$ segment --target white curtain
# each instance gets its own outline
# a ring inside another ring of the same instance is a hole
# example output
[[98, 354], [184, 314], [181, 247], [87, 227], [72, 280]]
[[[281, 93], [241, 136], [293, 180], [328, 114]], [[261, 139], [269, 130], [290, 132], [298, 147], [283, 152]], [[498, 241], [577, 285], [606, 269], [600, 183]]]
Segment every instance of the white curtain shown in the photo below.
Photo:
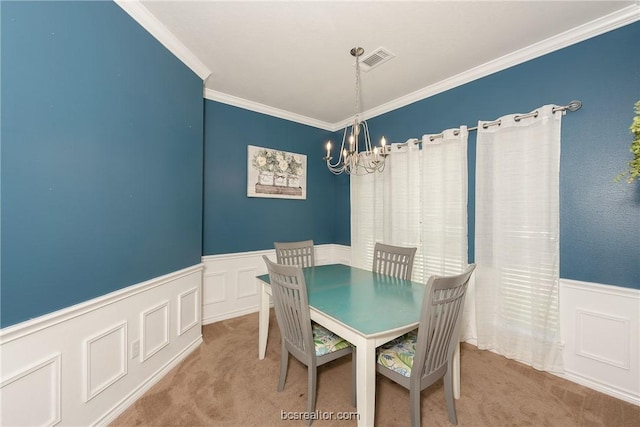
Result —
[[446, 130], [440, 135], [424, 135], [421, 149], [418, 140], [412, 139], [404, 143], [391, 145], [391, 153], [387, 158], [384, 172], [351, 177], [351, 230], [352, 264], [358, 268], [371, 269], [374, 244], [378, 242], [402, 246], [417, 247], [412, 280], [426, 282], [430, 274], [453, 274], [461, 272], [467, 264], [467, 128]]
[[427, 279], [429, 275], [452, 275], [461, 273], [466, 268], [468, 259], [467, 224], [467, 201], [468, 185], [467, 146], [468, 132], [465, 125], [458, 129], [450, 129], [443, 132], [442, 136], [430, 135], [423, 136], [422, 183], [422, 198], [421, 225], [423, 268], [420, 278]]
[[478, 122], [476, 173], [476, 226], [475, 235], [477, 342], [479, 348], [494, 350], [506, 356], [529, 364], [537, 369], [555, 372], [563, 372], [562, 351], [560, 335], [558, 297], [559, 277], [559, 175], [561, 112], [553, 113], [553, 106], [548, 105], [522, 117], [515, 115], [501, 117], [498, 122]]
[[420, 196], [420, 173], [422, 153], [419, 149], [418, 140], [412, 139], [403, 144], [391, 144], [391, 153], [382, 176], [384, 183], [382, 198], [383, 212], [383, 232], [381, 242], [399, 246], [418, 247], [420, 243], [420, 235], [415, 231], [419, 228], [421, 203]]
[[371, 270], [372, 266], [374, 246], [376, 242], [383, 240], [383, 191], [384, 181], [382, 173], [374, 173], [358, 176], [352, 175], [350, 179], [351, 225], [351, 264], [356, 267]]

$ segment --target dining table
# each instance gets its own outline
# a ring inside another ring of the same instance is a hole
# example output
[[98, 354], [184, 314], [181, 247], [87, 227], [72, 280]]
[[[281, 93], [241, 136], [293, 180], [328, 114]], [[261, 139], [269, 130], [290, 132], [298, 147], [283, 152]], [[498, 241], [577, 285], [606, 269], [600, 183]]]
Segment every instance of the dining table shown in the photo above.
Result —
[[[303, 268], [304, 278], [306, 283], [311, 320], [321, 325], [350, 342], [356, 349], [356, 369], [358, 426], [374, 427], [375, 413], [376, 365], [376, 348], [418, 327], [426, 284], [402, 279], [343, 264], [331, 264]], [[264, 359], [268, 337], [271, 288], [268, 274], [257, 276], [261, 298], [259, 310], [259, 359]], [[459, 399], [459, 348], [454, 361], [453, 375], [454, 383], [454, 396]]]

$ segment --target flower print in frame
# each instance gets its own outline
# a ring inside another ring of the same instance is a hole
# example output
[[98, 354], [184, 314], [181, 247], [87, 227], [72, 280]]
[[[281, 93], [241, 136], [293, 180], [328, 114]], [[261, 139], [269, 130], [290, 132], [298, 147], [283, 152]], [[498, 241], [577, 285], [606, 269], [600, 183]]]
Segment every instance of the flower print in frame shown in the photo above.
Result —
[[306, 199], [306, 155], [286, 152], [273, 149], [248, 145], [247, 184], [247, 197], [254, 197], [285, 198], [292, 199]]

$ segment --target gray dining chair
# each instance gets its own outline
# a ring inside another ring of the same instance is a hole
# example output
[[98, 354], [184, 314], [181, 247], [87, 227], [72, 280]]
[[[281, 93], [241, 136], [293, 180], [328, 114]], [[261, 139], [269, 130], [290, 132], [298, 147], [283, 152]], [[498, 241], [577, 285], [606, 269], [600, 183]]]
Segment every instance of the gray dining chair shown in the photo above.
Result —
[[302, 267], [310, 267], [315, 266], [314, 248], [314, 244], [313, 240], [305, 240], [307, 241], [287, 242], [274, 242], [276, 254], [277, 263], [283, 265], [299, 265]]
[[[281, 335], [281, 358], [278, 391], [283, 391], [286, 379], [288, 366], [289, 354], [307, 366], [308, 376], [308, 402], [307, 409], [308, 413], [314, 412], [316, 399], [317, 367], [347, 355], [352, 354], [352, 405], [356, 406], [356, 353], [354, 347], [347, 341], [318, 324], [311, 321], [305, 280], [301, 265], [288, 266], [274, 263], [264, 256], [262, 256], [268, 270], [277, 321]], [[306, 424], [310, 425], [313, 420], [309, 419]]]
[[417, 248], [413, 247], [403, 247], [390, 245], [377, 242], [374, 248], [373, 266], [372, 271], [378, 273], [396, 277], [407, 280], [411, 280], [414, 259]]
[[469, 281], [476, 264], [470, 264], [462, 274], [442, 277], [434, 276], [429, 277], [422, 304], [421, 314], [418, 328], [380, 347], [377, 353], [376, 372], [409, 389], [411, 426], [417, 427], [421, 425], [420, 403], [421, 392], [444, 376], [444, 392], [450, 424], [457, 424], [457, 418], [453, 390], [453, 363], [454, 353], [459, 343], [462, 310]]

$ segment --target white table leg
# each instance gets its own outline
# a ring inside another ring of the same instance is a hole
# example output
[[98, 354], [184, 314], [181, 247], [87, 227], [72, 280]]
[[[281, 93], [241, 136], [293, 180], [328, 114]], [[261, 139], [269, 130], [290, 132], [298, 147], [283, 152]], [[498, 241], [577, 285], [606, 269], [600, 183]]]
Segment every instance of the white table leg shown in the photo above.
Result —
[[375, 407], [376, 375], [376, 370], [375, 366], [376, 362], [375, 356], [376, 352], [375, 342], [362, 339], [357, 342], [357, 411], [359, 416], [358, 421], [358, 427], [374, 427]]
[[459, 342], [455, 349], [453, 360], [453, 370], [452, 374], [453, 378], [453, 393], [455, 399], [460, 399], [460, 346]]
[[265, 356], [267, 343], [269, 324], [269, 293], [267, 287], [271, 288], [265, 282], [260, 281], [261, 292], [260, 295], [259, 318], [259, 359], [262, 360]]

